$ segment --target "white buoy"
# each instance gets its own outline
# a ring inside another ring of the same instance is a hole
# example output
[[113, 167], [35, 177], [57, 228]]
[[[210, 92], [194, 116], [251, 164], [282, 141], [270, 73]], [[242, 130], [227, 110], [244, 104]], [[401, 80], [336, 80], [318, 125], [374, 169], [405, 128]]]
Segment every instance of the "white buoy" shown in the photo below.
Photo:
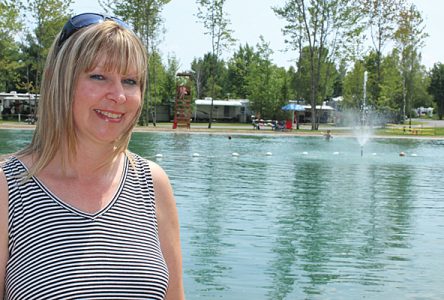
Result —
[[372, 153], [373, 156], [376, 156], [378, 154], [376, 153]]
[[308, 155], [308, 152], [304, 152], [306, 151], [302, 152], [303, 155]]
[[266, 155], [268, 156], [272, 156], [272, 152], [267, 152]]
[[155, 157], [157, 158], [161, 158], [164, 156], [161, 154], [156, 154]]
[[193, 153], [192, 156], [195, 157], [200, 157], [200, 154], [198, 153]]
[[233, 157], [237, 157], [240, 155], [238, 153], [234, 152], [232, 154]]
[[335, 152], [332, 154], [336, 155], [339, 155], [339, 152]]
[[414, 153], [410, 156], [417, 157], [417, 155], [418, 154]]

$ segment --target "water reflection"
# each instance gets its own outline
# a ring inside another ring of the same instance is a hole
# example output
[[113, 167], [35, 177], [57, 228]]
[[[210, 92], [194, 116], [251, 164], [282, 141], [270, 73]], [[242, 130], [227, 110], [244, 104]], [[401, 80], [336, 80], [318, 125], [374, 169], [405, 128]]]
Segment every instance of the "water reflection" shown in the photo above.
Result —
[[[366, 144], [364, 156], [360, 157], [360, 149], [356, 140], [338, 137], [328, 143], [319, 138], [269, 137], [234, 136], [231, 140], [223, 135], [153, 134], [135, 133], [129, 148], [143, 156], [154, 160], [165, 168], [173, 185], [180, 214], [185, 280], [187, 299], [362, 299], [440, 299], [444, 298], [441, 271], [444, 267], [444, 224], [444, 203], [440, 200], [444, 191], [444, 154], [442, 142], [419, 140], [372, 140]], [[0, 131], [0, 151], [14, 151], [21, 143], [11, 143], [11, 132]], [[3, 144], [5, 140], [12, 144], [12, 148]], [[398, 156], [401, 151], [407, 153], [405, 157]], [[233, 152], [239, 153], [239, 157], [232, 157]], [[161, 159], [155, 157], [159, 153], [164, 155]]]
[[31, 130], [0, 130], [0, 154], [7, 154], [15, 152], [29, 144], [30, 140], [31, 140], [33, 131]]

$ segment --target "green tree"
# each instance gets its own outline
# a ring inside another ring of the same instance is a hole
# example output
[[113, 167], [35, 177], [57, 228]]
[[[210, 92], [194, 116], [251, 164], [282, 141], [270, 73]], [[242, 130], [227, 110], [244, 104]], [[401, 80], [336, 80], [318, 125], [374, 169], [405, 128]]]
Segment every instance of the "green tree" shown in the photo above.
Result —
[[70, 6], [73, 1], [69, 0], [64, 1], [58, 0], [34, 0], [28, 2], [26, 9], [34, 22], [33, 27], [34, 25], [33, 35], [29, 34], [26, 47], [33, 48], [24, 51], [29, 55], [36, 55], [27, 57], [27, 66], [28, 64], [27, 72], [34, 72], [34, 81], [33, 85], [38, 92], [40, 86], [41, 76], [48, 51], [54, 39], [72, 13]]
[[247, 44], [244, 46], [240, 46], [238, 50], [233, 54], [232, 58], [228, 61], [227, 66], [227, 87], [230, 92], [232, 98], [247, 98], [247, 76], [251, 65], [256, 55], [254, 52], [254, 48]]
[[403, 0], [358, 0], [358, 7], [360, 7], [362, 12], [366, 19], [366, 24], [370, 33], [373, 49], [375, 56], [375, 70], [374, 77], [375, 83], [373, 87], [373, 96], [376, 98], [372, 101], [376, 102], [379, 97], [382, 78], [382, 74], [381, 65], [383, 57], [383, 49], [393, 39], [396, 28], [396, 22], [399, 12], [404, 9], [405, 1]]
[[428, 87], [430, 86], [430, 78], [426, 69], [425, 65], [421, 65], [417, 67], [418, 71], [414, 75], [412, 92], [413, 90], [412, 103], [412, 108], [425, 107], [433, 107], [433, 98], [428, 91]]
[[276, 67], [270, 59], [273, 53], [268, 44], [261, 35], [260, 42], [257, 46], [257, 50], [250, 65], [246, 79], [247, 83], [248, 97], [250, 101], [250, 107], [258, 116], [258, 117], [270, 119], [277, 119], [282, 115], [281, 108], [288, 100], [285, 94], [287, 81], [285, 69]]
[[148, 92], [148, 97], [151, 101], [149, 110], [151, 114], [153, 124], [155, 127], [157, 120], [157, 106], [163, 102], [165, 93], [164, 89], [165, 89], [167, 82], [167, 73], [162, 63], [162, 59], [159, 53], [153, 50], [152, 51], [150, 57], [150, 64], [148, 65], [150, 77], [151, 78], [150, 83], [151, 88]]
[[428, 90], [431, 95], [432, 95], [434, 100], [437, 105], [437, 113], [440, 120], [444, 119], [443, 118], [444, 112], [444, 64], [440, 63], [435, 63], [430, 73], [430, 84]]
[[414, 96], [415, 80], [416, 75], [419, 71], [420, 65], [420, 57], [419, 50], [424, 44], [424, 39], [428, 36], [424, 31], [425, 27], [423, 23], [423, 19], [420, 13], [413, 4], [399, 13], [398, 26], [394, 36], [397, 46], [400, 51], [401, 59], [401, 72], [403, 80], [402, 90], [403, 102], [401, 114], [402, 118], [401, 122], [404, 122], [404, 117], [406, 114], [406, 106], [410, 117], [409, 126], [411, 126], [412, 105], [414, 101]]
[[[283, 30], [284, 34], [289, 37], [287, 41], [292, 49], [299, 51], [299, 56], [303, 55], [304, 48], [308, 49], [309, 59], [308, 73], [310, 77], [310, 83], [309, 87], [310, 95], [309, 97], [311, 105], [312, 125], [312, 130], [318, 130], [318, 125], [316, 115], [316, 105], [323, 100], [322, 94], [325, 92], [319, 90], [319, 83], [321, 79], [322, 64], [332, 60], [327, 55], [337, 56], [339, 52], [340, 47], [344, 47], [347, 40], [356, 30], [355, 24], [356, 18], [354, 14], [355, 8], [352, 4], [352, 0], [334, 0], [330, 1], [320, 0], [287, 0], [283, 6], [279, 8], [273, 8], [274, 12], [286, 20], [287, 24]], [[330, 49], [330, 51], [325, 51], [325, 49]], [[328, 71], [328, 67], [324, 70]]]
[[174, 56], [169, 56], [167, 60], [167, 65], [166, 70], [165, 79], [163, 83], [162, 96], [162, 102], [166, 104], [166, 103], [170, 103], [175, 99], [176, 93], [176, 75], [179, 69], [179, 63], [176, 57]]
[[376, 110], [382, 110], [387, 111], [389, 110], [394, 111], [399, 114], [401, 110], [402, 104], [402, 75], [400, 69], [400, 63], [398, 51], [397, 49], [393, 49], [392, 53], [384, 57], [382, 61], [381, 68], [382, 73], [381, 74], [380, 92], [378, 100], [375, 105]]
[[215, 84], [216, 64], [224, 50], [231, 46], [234, 42], [232, 35], [232, 31], [229, 27], [230, 23], [226, 13], [224, 11], [224, 5], [227, 0], [197, 0], [198, 8], [198, 12], [197, 16], [199, 21], [203, 23], [205, 29], [205, 33], [211, 37], [211, 45], [212, 49], [211, 53], [213, 65], [210, 70], [211, 92], [211, 99], [212, 97], [210, 112], [208, 128], [211, 128], [213, 109], [213, 100], [217, 93]]
[[[219, 60], [210, 53], [206, 53], [203, 58], [194, 59], [191, 65], [191, 68], [194, 74], [194, 80], [195, 86], [197, 93], [198, 98], [212, 97], [217, 98], [223, 98], [227, 97], [227, 93], [226, 86], [227, 83], [226, 78], [227, 70], [225, 66], [225, 62], [223, 60]], [[211, 75], [213, 71], [215, 73]]]
[[191, 68], [194, 75], [194, 82], [196, 93], [196, 97], [201, 100], [206, 92], [205, 92], [209, 75], [209, 74], [206, 73], [209, 72], [210, 68], [206, 68], [205, 63], [205, 55], [204, 58], [194, 58], [191, 64]]
[[1, 0], [0, 3], [0, 91], [10, 91], [16, 88], [16, 84], [20, 82], [18, 69], [20, 68], [21, 62], [19, 52], [19, 47], [14, 37], [19, 33], [22, 28], [22, 24], [19, 20], [19, 14], [20, 12], [17, 5], [11, 1]]
[[365, 66], [363, 61], [357, 60], [354, 65], [352, 69], [345, 75], [343, 85], [343, 98], [342, 107], [345, 109], [359, 110], [362, 104], [363, 96], [364, 95], [363, 88]]
[[329, 61], [328, 58], [327, 49], [322, 49], [325, 53], [321, 55], [317, 55], [318, 49], [314, 50], [315, 55], [325, 57], [325, 60], [320, 64], [316, 64], [312, 69], [311, 60], [311, 51], [308, 47], [304, 47], [297, 63], [297, 78], [296, 80], [299, 92], [301, 98], [306, 99], [311, 99], [312, 95], [312, 78], [311, 70], [312, 70], [317, 74], [318, 78], [314, 87], [317, 91], [316, 105], [321, 104], [326, 98], [330, 98], [333, 94], [333, 86], [338, 76], [336, 68], [333, 62]]

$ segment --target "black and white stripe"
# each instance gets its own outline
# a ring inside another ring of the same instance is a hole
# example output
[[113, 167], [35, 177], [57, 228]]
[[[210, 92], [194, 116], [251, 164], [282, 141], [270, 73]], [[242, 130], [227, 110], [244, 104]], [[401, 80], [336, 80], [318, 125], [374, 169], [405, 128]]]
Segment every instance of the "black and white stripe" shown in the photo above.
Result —
[[9, 257], [6, 273], [6, 299], [163, 299], [168, 285], [168, 271], [159, 245], [152, 178], [147, 160], [135, 155], [133, 165], [126, 158], [124, 174], [119, 189], [111, 203], [103, 210], [93, 215], [84, 213], [64, 203], [55, 196], [40, 182], [35, 177], [23, 183], [21, 176], [26, 170], [25, 166], [16, 158], [11, 158], [2, 166], [8, 182], [9, 194]]

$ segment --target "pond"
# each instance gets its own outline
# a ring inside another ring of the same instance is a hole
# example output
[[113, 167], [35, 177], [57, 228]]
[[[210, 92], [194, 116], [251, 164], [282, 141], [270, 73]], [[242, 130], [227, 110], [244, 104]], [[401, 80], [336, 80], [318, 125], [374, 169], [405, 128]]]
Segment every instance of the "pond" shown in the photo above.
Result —
[[[135, 132], [129, 149], [159, 163], [169, 174], [175, 192], [180, 218], [185, 283], [187, 299], [341, 299], [444, 299], [442, 272], [444, 265], [444, 176], [444, 141], [415, 139], [372, 139], [364, 146], [362, 157], [360, 146], [355, 138], [335, 137], [328, 142], [320, 137], [305, 137], [262, 135], [242, 135], [200, 134], [149, 133]], [[14, 151], [30, 141], [32, 131], [0, 130], [0, 154]]]

